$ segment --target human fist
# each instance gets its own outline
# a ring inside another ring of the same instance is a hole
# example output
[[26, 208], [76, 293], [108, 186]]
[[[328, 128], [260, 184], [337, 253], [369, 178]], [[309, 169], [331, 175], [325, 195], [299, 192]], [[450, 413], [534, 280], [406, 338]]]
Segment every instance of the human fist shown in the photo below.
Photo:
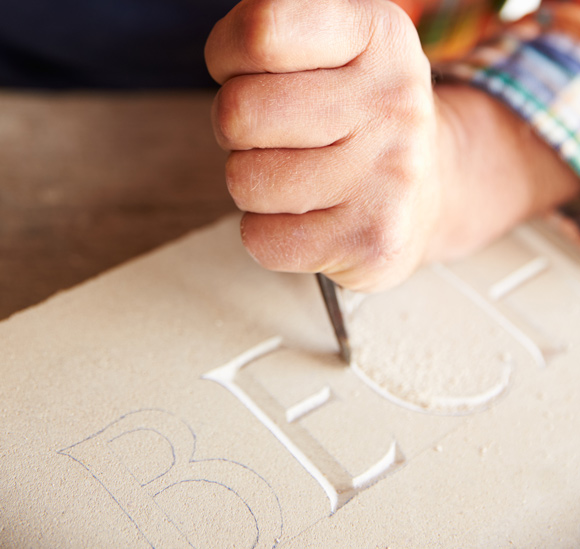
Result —
[[296, 272], [322, 272], [339, 284], [352, 290], [373, 291], [389, 287], [405, 279], [423, 260], [441, 210], [441, 148], [446, 145], [440, 130], [441, 120], [432, 90], [430, 64], [423, 53], [415, 27], [402, 9], [387, 0], [244, 0], [214, 27], [206, 46], [206, 61], [212, 77], [222, 85], [214, 103], [213, 116], [215, 132], [220, 146], [231, 151], [226, 168], [226, 181], [232, 197], [244, 214], [241, 228], [243, 243], [253, 257], [267, 269]]

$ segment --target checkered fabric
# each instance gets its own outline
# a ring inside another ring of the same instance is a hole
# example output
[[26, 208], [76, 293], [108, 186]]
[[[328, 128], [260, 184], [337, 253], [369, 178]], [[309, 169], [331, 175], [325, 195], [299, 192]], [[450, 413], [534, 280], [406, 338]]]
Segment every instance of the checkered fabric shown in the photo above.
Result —
[[[580, 2], [552, 2], [541, 7], [537, 12], [509, 25], [501, 25], [493, 12], [501, 6], [488, 3], [482, 5], [479, 18], [474, 15], [476, 8], [461, 9], [458, 21], [444, 31], [437, 21], [441, 15], [430, 18], [429, 13], [417, 24], [427, 53], [431, 57], [435, 73], [468, 82], [501, 100], [527, 121], [544, 140], [560, 153], [562, 158], [580, 175]], [[468, 43], [462, 28], [471, 28], [472, 43]], [[472, 14], [467, 19], [465, 13]]]

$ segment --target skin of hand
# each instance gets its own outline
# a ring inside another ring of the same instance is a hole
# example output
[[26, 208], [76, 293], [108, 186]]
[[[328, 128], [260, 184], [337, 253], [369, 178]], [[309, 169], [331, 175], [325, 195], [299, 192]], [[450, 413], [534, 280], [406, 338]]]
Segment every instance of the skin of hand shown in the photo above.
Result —
[[244, 215], [241, 228], [243, 243], [253, 257], [267, 269], [294, 272], [323, 272], [341, 286], [360, 291], [379, 291], [402, 282], [423, 262], [453, 258], [480, 247], [526, 217], [553, 206], [578, 192], [577, 178], [547, 145], [540, 141], [514, 114], [484, 93], [459, 84], [433, 87], [430, 65], [422, 50], [416, 29], [404, 10], [387, 0], [244, 0], [214, 27], [206, 46], [206, 60], [211, 76], [222, 85], [213, 106], [214, 128], [219, 145], [231, 152], [225, 169], [229, 192]]

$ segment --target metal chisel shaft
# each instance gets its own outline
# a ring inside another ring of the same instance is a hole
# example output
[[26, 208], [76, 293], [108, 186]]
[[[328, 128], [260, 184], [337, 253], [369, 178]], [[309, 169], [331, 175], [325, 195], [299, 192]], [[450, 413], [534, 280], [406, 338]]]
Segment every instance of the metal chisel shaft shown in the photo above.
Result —
[[327, 311], [335, 332], [340, 349], [340, 354], [343, 360], [350, 365], [351, 357], [351, 352], [349, 340], [342, 311], [338, 300], [336, 284], [321, 273], [317, 273], [316, 275], [325, 303]]

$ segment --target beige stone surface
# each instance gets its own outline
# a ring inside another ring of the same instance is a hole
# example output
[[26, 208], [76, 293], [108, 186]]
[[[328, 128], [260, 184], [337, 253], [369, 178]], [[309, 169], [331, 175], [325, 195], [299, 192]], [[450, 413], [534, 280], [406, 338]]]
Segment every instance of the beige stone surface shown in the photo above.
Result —
[[[398, 380], [404, 391], [388, 391], [362, 369], [342, 366], [314, 277], [262, 271], [242, 250], [235, 217], [198, 232], [47, 301], [0, 324], [0, 547], [372, 547], [574, 547], [580, 545], [580, 384], [578, 320], [580, 313], [580, 273], [577, 260], [529, 225], [475, 256], [455, 265], [429, 267], [391, 294], [370, 297], [352, 308], [349, 320], [359, 335], [368, 330], [368, 310], [387, 330], [398, 355], [384, 363], [385, 378]], [[449, 408], [428, 405], [471, 396], [494, 382], [499, 363], [510, 365], [507, 386], [491, 399]], [[405, 374], [404, 361], [426, 360], [435, 356], [440, 373], [410, 366]], [[443, 323], [425, 327], [419, 320], [426, 312]], [[452, 316], [435, 314], [446, 307], [453, 294]], [[384, 345], [380, 331], [364, 345]], [[401, 333], [397, 319], [404, 319], [410, 330]], [[470, 368], [483, 382], [469, 383]], [[493, 372], [483, 376], [488, 361]]]

